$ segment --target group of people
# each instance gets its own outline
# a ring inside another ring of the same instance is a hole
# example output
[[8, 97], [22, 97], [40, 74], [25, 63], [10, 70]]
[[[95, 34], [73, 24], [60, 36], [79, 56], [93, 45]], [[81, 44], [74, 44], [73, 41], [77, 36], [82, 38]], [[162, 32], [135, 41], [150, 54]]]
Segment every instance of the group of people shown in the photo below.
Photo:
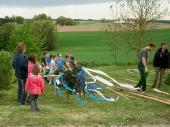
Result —
[[[163, 42], [161, 45], [161, 47], [156, 51], [153, 62], [153, 65], [155, 69], [155, 75], [153, 83], [152, 88], [161, 88], [164, 82], [165, 73], [168, 68], [169, 68], [170, 63], [169, 56], [170, 58], [170, 53], [168, 51], [168, 47], [167, 43]], [[141, 77], [137, 85], [136, 84], [136, 88], [139, 88], [139, 90], [144, 91], [146, 91], [146, 82], [148, 74], [148, 60], [150, 52], [155, 48], [155, 45], [152, 43], [150, 43], [144, 48], [140, 51], [139, 56], [139, 60], [138, 67], [140, 74]]]
[[24, 54], [25, 50], [25, 46], [24, 43], [21, 42], [17, 44], [16, 49], [17, 53], [16, 54], [13, 58], [13, 68], [15, 69], [15, 73], [18, 81], [18, 86], [17, 101], [19, 105], [24, 105], [26, 101], [27, 97], [27, 93], [29, 93], [30, 103], [30, 110], [33, 111], [40, 111], [39, 105], [38, 98], [39, 95], [44, 92], [44, 80], [42, 76], [41, 75], [41, 69], [37, 61], [36, 55], [34, 53], [30, 54], [29, 58], [27, 59], [26, 55]]
[[[78, 65], [75, 58], [71, 55], [66, 55], [64, 59], [63, 57], [62, 59], [61, 54], [54, 55], [50, 55], [48, 52], [44, 52], [40, 64], [37, 60], [36, 54], [32, 53], [29, 55], [28, 60], [24, 53], [25, 51], [25, 47], [24, 43], [20, 42], [19, 42], [16, 47], [17, 52], [13, 58], [13, 68], [15, 69], [15, 73], [18, 81], [18, 87], [17, 100], [18, 104], [23, 105], [26, 103], [27, 98], [29, 98], [30, 102], [30, 110], [33, 111], [40, 111], [38, 98], [40, 94], [44, 92], [45, 85], [44, 80], [46, 78], [50, 85], [52, 84], [52, 81], [55, 75], [59, 75], [61, 73], [74, 73], [78, 67]], [[152, 86], [152, 88], [156, 88], [155, 87], [159, 88], [163, 85], [164, 81], [165, 72], [169, 65], [168, 59], [169, 61], [169, 55], [167, 43], [162, 43], [160, 48], [157, 51], [154, 57], [153, 64], [155, 68], [155, 75], [154, 82]], [[144, 48], [140, 51], [138, 68], [140, 73], [141, 78], [139, 82], [136, 86], [136, 88], [138, 88], [142, 91], [146, 91], [146, 81], [148, 73], [148, 59], [150, 51], [152, 51], [155, 47], [154, 43], [150, 43]], [[67, 75], [65, 79], [69, 84], [74, 84], [74, 82], [72, 83], [71, 78], [67, 78]], [[60, 81], [56, 83], [59, 85], [62, 84]], [[54, 85], [54, 89], [56, 93], [56, 91], [55, 84]], [[159, 79], [159, 83], [157, 85], [157, 83]], [[43, 77], [47, 76], [47, 78]], [[28, 94], [29, 96], [26, 95]]]
[[[31, 53], [27, 59], [26, 55], [24, 54], [25, 50], [25, 46], [23, 42], [19, 42], [16, 47], [17, 52], [13, 58], [13, 68], [15, 69], [15, 73], [18, 81], [18, 87], [17, 100], [18, 104], [22, 105], [26, 104], [27, 99], [30, 104], [30, 110], [33, 111], [40, 111], [38, 97], [40, 94], [44, 92], [45, 85], [44, 81], [44, 77], [47, 76], [47, 78], [46, 78], [50, 85], [52, 84], [53, 76], [50, 75], [57, 75], [62, 72], [66, 71], [70, 71], [71, 72], [75, 70], [77, 64], [75, 58], [71, 55], [67, 55], [66, 54], [65, 59], [61, 57], [61, 54], [53, 55], [49, 55], [49, 53], [48, 52], [44, 52], [40, 63], [39, 61], [38, 63], [36, 55], [37, 54]], [[56, 92], [55, 85], [54, 87], [54, 91]]]

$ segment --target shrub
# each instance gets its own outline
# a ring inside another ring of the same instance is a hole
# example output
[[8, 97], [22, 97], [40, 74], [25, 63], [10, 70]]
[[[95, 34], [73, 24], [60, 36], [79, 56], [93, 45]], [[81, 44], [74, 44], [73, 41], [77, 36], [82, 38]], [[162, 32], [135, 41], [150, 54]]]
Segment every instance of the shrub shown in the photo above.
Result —
[[33, 33], [34, 35], [39, 36], [42, 42], [42, 49], [45, 50], [49, 50], [47, 51], [55, 49], [57, 46], [56, 34], [54, 33], [56, 33], [54, 27], [55, 29], [55, 27], [54, 23], [50, 20], [36, 20], [38, 21], [33, 21], [32, 25]]
[[6, 51], [0, 51], [0, 90], [8, 90], [10, 89], [10, 85], [12, 82], [13, 77], [12, 66], [12, 60], [11, 60], [12, 58], [11, 53], [10, 53]]
[[7, 24], [2, 24], [4, 25], [0, 26], [0, 50], [5, 49], [3, 50], [7, 50], [7, 48], [10, 42], [10, 36], [11, 36], [14, 29], [14, 24], [6, 23]]
[[26, 46], [26, 53], [28, 54], [33, 52], [38, 53], [40, 53], [42, 45], [42, 42], [39, 36], [34, 34], [33, 33], [34, 29], [33, 31], [31, 23], [25, 23], [21, 25], [16, 25], [10, 37], [10, 44], [8, 46], [7, 51], [9, 51], [13, 53], [17, 52], [16, 51], [16, 46], [18, 42], [24, 42], [24, 43]]

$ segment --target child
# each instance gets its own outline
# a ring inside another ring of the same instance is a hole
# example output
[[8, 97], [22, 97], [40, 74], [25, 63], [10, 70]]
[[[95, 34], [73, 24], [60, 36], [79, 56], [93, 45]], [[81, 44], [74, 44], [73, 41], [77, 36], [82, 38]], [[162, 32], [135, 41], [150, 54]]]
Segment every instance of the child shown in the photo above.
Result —
[[70, 64], [71, 58], [70, 60], [70, 55], [66, 55], [65, 57], [65, 61], [64, 66], [66, 69], [67, 70], [71, 70]]
[[30, 73], [27, 79], [25, 90], [26, 94], [29, 90], [30, 96], [30, 101], [31, 99], [30, 107], [30, 111], [36, 112], [34, 111], [40, 111], [39, 107], [38, 96], [42, 93], [44, 92], [44, 80], [41, 76], [40, 73], [40, 69], [38, 64], [35, 64], [33, 68], [32, 73]]
[[28, 64], [28, 74], [32, 72], [33, 67], [37, 60], [36, 54], [32, 53], [29, 55], [28, 61], [29, 59]]
[[57, 60], [55, 62], [57, 69], [58, 72], [62, 72], [64, 67], [64, 60], [61, 56], [61, 54], [57, 54]]
[[46, 55], [49, 54], [45, 51], [44, 53], [43, 51], [43, 55], [41, 59], [41, 63], [42, 67], [46, 67]]
[[49, 85], [53, 84], [52, 83], [51, 79], [52, 81], [52, 77], [50, 75], [54, 75], [56, 71], [56, 67], [55, 62], [57, 59], [57, 55], [52, 55], [52, 57], [50, 65], [49, 76]]
[[[36, 64], [37, 59], [36, 54], [32, 53], [29, 55], [28, 62], [28, 76], [31, 72], [32, 74], [32, 69], [33, 69], [35, 62]], [[30, 96], [29, 94], [26, 100], [27, 103], [30, 104]]]

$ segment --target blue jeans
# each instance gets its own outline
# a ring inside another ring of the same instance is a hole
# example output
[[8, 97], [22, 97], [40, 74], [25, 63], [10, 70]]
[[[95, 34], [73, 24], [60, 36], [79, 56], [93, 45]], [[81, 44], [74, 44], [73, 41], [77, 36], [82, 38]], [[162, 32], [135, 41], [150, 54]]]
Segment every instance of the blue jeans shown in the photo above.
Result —
[[17, 98], [18, 104], [25, 104], [25, 102], [27, 95], [25, 92], [25, 89], [26, 79], [18, 79], [18, 89]]

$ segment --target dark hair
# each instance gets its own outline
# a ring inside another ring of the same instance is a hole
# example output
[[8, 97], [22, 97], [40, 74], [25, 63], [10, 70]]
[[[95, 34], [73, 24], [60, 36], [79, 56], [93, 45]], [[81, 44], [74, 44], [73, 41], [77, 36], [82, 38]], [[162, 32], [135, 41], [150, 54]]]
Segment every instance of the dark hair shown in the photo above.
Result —
[[53, 55], [51, 54], [49, 54], [50, 58], [53, 58]]
[[32, 62], [34, 65], [36, 63], [37, 59], [36, 54], [34, 53], [30, 53], [28, 60]]
[[57, 57], [57, 55], [52, 55], [52, 57], [53, 59]]
[[70, 57], [71, 60], [75, 60], [75, 57], [71, 56]]
[[162, 45], [160, 46], [167, 45], [167, 44], [168, 43], [164, 42], [160, 44]]
[[25, 48], [25, 44], [23, 42], [19, 42], [16, 47], [16, 50], [19, 52], [23, 52]]
[[69, 59], [69, 55], [65, 55], [66, 60], [68, 57]]
[[44, 50], [43, 55], [45, 55], [49, 52], [45, 51]]
[[155, 48], [155, 44], [151, 43], [149, 43], [148, 46], [153, 47]]
[[41, 71], [39, 65], [37, 64], [35, 64], [32, 70], [32, 72], [34, 75], [38, 75]]

